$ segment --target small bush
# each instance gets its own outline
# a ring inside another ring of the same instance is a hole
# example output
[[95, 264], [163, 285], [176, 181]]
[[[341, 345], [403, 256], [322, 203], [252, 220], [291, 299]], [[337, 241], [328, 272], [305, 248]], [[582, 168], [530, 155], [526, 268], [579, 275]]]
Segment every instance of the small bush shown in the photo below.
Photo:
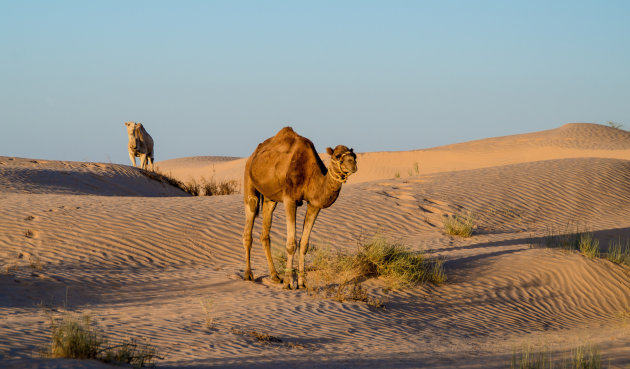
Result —
[[416, 284], [426, 282], [430, 282], [438, 284], [444, 282], [446, 278], [443, 269], [443, 264], [441, 260], [428, 260], [423, 253], [414, 253], [405, 248], [402, 244], [391, 243], [382, 237], [375, 237], [373, 240], [367, 243], [360, 248], [353, 262], [355, 267], [359, 270], [362, 276], [369, 277], [377, 277], [382, 276], [391, 280], [395, 286], [399, 286]]
[[239, 192], [239, 182], [236, 180], [232, 180], [216, 181], [212, 179], [209, 181], [205, 181], [201, 186], [204, 196], [227, 195], [234, 194]]
[[444, 216], [443, 224], [445, 233], [449, 235], [459, 236], [464, 238], [471, 237], [473, 233], [474, 225], [474, 218], [471, 212], [466, 214], [455, 214], [451, 216]]
[[609, 260], [614, 263], [630, 266], [630, 239], [626, 239], [625, 244], [620, 238], [618, 241], [614, 241], [609, 244], [609, 248], [606, 257]]
[[55, 358], [94, 359], [106, 362], [127, 363], [136, 368], [154, 365], [154, 360], [161, 359], [156, 348], [148, 344], [138, 342], [134, 339], [122, 341], [119, 345], [109, 346], [106, 338], [91, 321], [89, 315], [83, 315], [81, 318], [67, 314], [60, 318], [51, 317], [51, 346], [45, 351], [45, 355]]
[[428, 259], [424, 253], [412, 252], [399, 243], [391, 243], [383, 237], [377, 236], [370, 241], [360, 246], [356, 253], [348, 254], [338, 251], [333, 251], [328, 248], [320, 248], [314, 247], [309, 255], [311, 268], [308, 274], [309, 293], [317, 295], [322, 294], [326, 297], [341, 301], [360, 301], [375, 307], [383, 307], [385, 300], [371, 297], [368, 292], [361, 284], [366, 279], [382, 277], [388, 284], [390, 288], [397, 288], [429, 282], [439, 284], [447, 281], [442, 259]]
[[97, 358], [101, 346], [105, 341], [102, 335], [90, 326], [90, 316], [84, 315], [80, 321], [70, 315], [66, 315], [62, 320], [51, 320], [52, 340], [50, 351], [51, 356], [57, 358], [92, 359]]

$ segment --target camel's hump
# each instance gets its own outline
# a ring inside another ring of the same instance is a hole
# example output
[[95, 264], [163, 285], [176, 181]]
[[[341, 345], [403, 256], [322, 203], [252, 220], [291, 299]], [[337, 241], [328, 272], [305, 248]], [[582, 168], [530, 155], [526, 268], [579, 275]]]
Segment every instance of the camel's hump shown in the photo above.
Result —
[[293, 138], [299, 135], [294, 131], [292, 127], [288, 126], [283, 128], [274, 136], [279, 139], [288, 138]]

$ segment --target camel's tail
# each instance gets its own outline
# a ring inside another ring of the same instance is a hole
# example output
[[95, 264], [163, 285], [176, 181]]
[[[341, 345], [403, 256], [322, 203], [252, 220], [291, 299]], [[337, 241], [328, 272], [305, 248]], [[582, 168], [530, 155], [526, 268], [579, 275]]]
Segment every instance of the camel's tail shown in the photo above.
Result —
[[257, 203], [254, 215], [254, 219], [255, 218], [259, 215], [261, 207], [262, 207], [262, 203], [264, 200], [264, 196], [259, 192], [257, 191], [256, 190], [258, 199], [257, 198]]

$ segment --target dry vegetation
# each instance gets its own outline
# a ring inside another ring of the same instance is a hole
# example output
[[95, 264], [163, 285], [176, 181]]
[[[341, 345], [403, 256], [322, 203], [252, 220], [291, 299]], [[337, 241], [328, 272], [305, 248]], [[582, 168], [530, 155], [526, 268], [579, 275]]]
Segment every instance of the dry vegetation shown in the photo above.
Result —
[[454, 214], [450, 216], [446, 215], [443, 218], [443, 222], [444, 232], [449, 235], [458, 236], [466, 238], [472, 236], [475, 225], [475, 221], [474, 217], [472, 213], [469, 212], [465, 214]]
[[146, 343], [139, 342], [135, 339], [122, 340], [118, 343], [111, 344], [88, 315], [77, 316], [67, 313], [60, 317], [50, 316], [51, 326], [51, 345], [42, 352], [46, 356], [56, 358], [94, 359], [108, 363], [129, 364], [135, 368], [146, 367], [151, 367], [155, 366], [155, 360], [162, 359], [154, 346]]
[[217, 181], [212, 178], [208, 181], [203, 177], [199, 183], [194, 178], [187, 182], [181, 181], [171, 176], [155, 170], [154, 172], [143, 170], [141, 171], [149, 178], [177, 187], [193, 196], [208, 196], [227, 195], [240, 193], [240, 185], [239, 181], [234, 179], [228, 180]]
[[609, 260], [614, 263], [622, 265], [630, 266], [630, 239], [626, 239], [624, 243], [620, 238], [616, 241], [614, 241], [609, 244], [609, 248], [606, 257]]
[[608, 248], [608, 252], [603, 254], [600, 249], [600, 243], [593, 233], [580, 226], [570, 223], [565, 226], [563, 232], [550, 227], [541, 240], [531, 242], [531, 247], [536, 247], [559, 248], [568, 251], [577, 251], [586, 257], [591, 258], [596, 258], [603, 257], [614, 263], [627, 266], [630, 266], [630, 238], [623, 241], [620, 237], [618, 240], [610, 242]]
[[589, 345], [585, 345], [577, 348], [570, 353], [570, 356], [560, 360], [553, 360], [550, 350], [546, 349], [535, 350], [530, 346], [525, 347], [521, 353], [513, 353], [510, 369], [598, 369], [602, 368], [601, 357], [597, 346]]
[[[403, 288], [423, 283], [439, 284], [447, 281], [442, 259], [428, 258], [423, 252], [413, 252], [400, 243], [393, 243], [381, 236], [375, 236], [372, 240], [359, 246], [356, 252], [351, 254], [333, 250], [329, 248], [314, 247], [309, 251], [307, 263], [309, 267], [307, 273], [308, 289], [310, 294], [334, 299], [341, 302], [346, 301], [359, 301], [375, 307], [384, 307], [385, 298], [370, 296], [368, 291], [362, 283], [370, 279], [378, 278], [387, 284], [387, 289]], [[282, 267], [287, 263], [285, 253], [275, 252], [274, 256], [276, 264]]]

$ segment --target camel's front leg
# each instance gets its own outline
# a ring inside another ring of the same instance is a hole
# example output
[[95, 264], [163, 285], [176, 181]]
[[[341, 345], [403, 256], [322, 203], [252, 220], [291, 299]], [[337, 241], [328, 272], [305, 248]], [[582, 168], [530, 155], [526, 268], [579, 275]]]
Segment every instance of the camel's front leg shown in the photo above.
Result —
[[270, 247], [270, 238], [269, 234], [272, 223], [272, 216], [277, 204], [277, 203], [265, 197], [262, 205], [263, 221], [261, 235], [260, 239], [267, 259], [270, 272], [270, 277], [272, 281], [279, 283], [282, 281], [278, 276], [274, 265]]
[[252, 243], [252, 232], [258, 206], [258, 197], [255, 193], [251, 194], [245, 193], [245, 211], [246, 219], [243, 236], [243, 245], [245, 249], [245, 255], [246, 265], [243, 277], [244, 280], [255, 280], [251, 271], [250, 255]]
[[129, 156], [132, 163], [132, 166], [135, 167], [136, 167], [136, 164], [135, 155], [132, 150], [129, 150]]
[[305, 256], [307, 252], [309, 242], [310, 234], [320, 209], [313, 206], [309, 204], [307, 210], [304, 222], [303, 231], [300, 243], [300, 251], [298, 267], [298, 288], [305, 288]]
[[296, 235], [296, 214], [297, 204], [294, 200], [286, 199], [284, 203], [286, 215], [287, 229], [287, 239], [286, 243], [287, 253], [287, 262], [284, 279], [284, 288], [290, 289], [293, 282], [293, 257], [295, 252], [296, 246], [295, 233]]

